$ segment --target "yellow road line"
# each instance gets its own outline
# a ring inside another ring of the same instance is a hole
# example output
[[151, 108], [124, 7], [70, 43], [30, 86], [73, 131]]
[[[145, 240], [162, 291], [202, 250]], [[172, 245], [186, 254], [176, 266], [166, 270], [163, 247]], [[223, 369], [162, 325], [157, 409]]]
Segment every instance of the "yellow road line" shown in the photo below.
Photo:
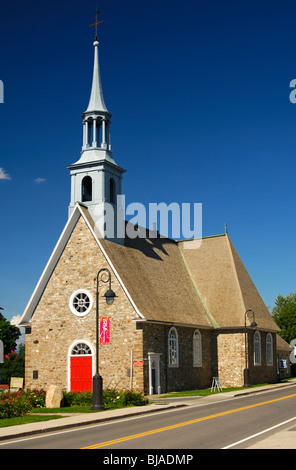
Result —
[[82, 449], [95, 449], [108, 446], [130, 440], [143, 437], [154, 434], [174, 429], [192, 424], [223, 416], [233, 413], [250, 409], [260, 406], [291, 398], [296, 396], [296, 394], [292, 394], [284, 397], [262, 402], [256, 404], [250, 405], [219, 413], [188, 421], [156, 429], [148, 431], [143, 432], [138, 434], [131, 435], [100, 443], [85, 447]]

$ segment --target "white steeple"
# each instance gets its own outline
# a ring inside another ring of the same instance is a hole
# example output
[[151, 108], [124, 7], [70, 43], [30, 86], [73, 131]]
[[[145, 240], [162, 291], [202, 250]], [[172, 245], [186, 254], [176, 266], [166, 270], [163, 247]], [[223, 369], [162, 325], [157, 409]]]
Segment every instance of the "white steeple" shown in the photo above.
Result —
[[114, 160], [112, 155], [110, 133], [111, 119], [112, 115], [107, 110], [103, 96], [99, 65], [99, 43], [97, 35], [97, 27], [102, 21], [98, 22], [96, 13], [96, 21], [93, 26], [96, 26], [96, 36], [93, 44], [94, 48], [94, 61], [92, 85], [89, 103], [86, 111], [82, 114], [83, 126], [83, 143], [80, 159], [73, 164], [69, 166], [71, 177], [71, 201], [69, 207], [69, 216], [78, 201], [86, 205], [100, 232], [102, 237], [111, 239], [122, 244], [122, 240], [117, 238], [116, 233], [112, 237], [105, 233], [106, 225], [104, 218], [104, 214], [108, 213], [110, 216], [110, 209], [112, 209], [114, 216], [114, 233], [117, 232], [117, 223], [122, 212], [121, 207], [117, 207], [117, 196], [121, 195], [121, 184], [122, 174], [126, 171], [118, 166]]
[[87, 109], [84, 114], [91, 113], [97, 111], [101, 111], [105, 113], [108, 113], [104, 100], [101, 82], [99, 66], [99, 51], [98, 53], [99, 46], [99, 42], [96, 38], [93, 44], [95, 49], [94, 52], [94, 62], [93, 75], [92, 86], [89, 104]]

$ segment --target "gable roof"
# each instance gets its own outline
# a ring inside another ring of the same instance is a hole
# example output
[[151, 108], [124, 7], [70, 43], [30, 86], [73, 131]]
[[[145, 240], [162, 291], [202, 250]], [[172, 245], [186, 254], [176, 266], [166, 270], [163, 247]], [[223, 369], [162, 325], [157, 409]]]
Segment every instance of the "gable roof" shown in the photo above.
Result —
[[141, 236], [134, 238], [126, 238], [124, 246], [102, 238], [87, 209], [78, 203], [71, 215], [28, 303], [19, 323], [24, 326], [29, 323], [53, 271], [79, 218], [82, 217], [134, 308], [138, 318], [142, 320], [208, 328], [238, 328], [244, 326], [245, 310], [252, 309], [255, 313], [255, 317], [258, 328], [273, 331], [281, 331], [276, 325], [227, 235], [204, 238], [198, 249], [188, 249], [188, 241], [177, 242], [163, 237], [149, 238], [146, 228], [142, 230]]
[[[157, 236], [153, 238], [148, 237], [148, 230], [138, 227], [140, 237], [133, 238], [126, 237], [124, 246], [104, 239], [99, 240], [109, 259], [113, 262], [118, 274], [138, 309], [146, 320], [157, 322], [164, 322], [191, 325], [210, 328], [213, 326], [200, 299], [196, 293], [185, 266], [177, 244], [174, 240]], [[85, 216], [95, 231], [94, 222], [86, 209], [82, 208]]]
[[[255, 312], [255, 320], [259, 328], [271, 331], [280, 331], [270, 314], [246, 269], [231, 242], [227, 234], [223, 235], [203, 238], [200, 246], [197, 250], [187, 249], [187, 244], [191, 241], [182, 241], [178, 243], [182, 250], [185, 261], [199, 290], [207, 308], [218, 324], [220, 328], [244, 327], [245, 313], [249, 308]], [[247, 325], [250, 323], [248, 318]]]
[[126, 245], [124, 246], [106, 240], [101, 237], [87, 209], [80, 204], [77, 204], [62, 233], [21, 318], [19, 324], [24, 326], [29, 323], [53, 271], [63, 251], [78, 220], [81, 216], [92, 233], [97, 243], [133, 306], [139, 319], [159, 322], [174, 323], [198, 326], [208, 328], [212, 327], [202, 303], [197, 295], [188, 275], [176, 242], [169, 239], [158, 238], [152, 239], [146, 238], [126, 239]]

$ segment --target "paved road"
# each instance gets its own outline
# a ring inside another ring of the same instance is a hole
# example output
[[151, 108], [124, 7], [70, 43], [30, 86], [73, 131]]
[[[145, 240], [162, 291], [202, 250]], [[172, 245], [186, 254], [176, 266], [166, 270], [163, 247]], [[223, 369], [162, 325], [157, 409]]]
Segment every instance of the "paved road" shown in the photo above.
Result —
[[[214, 402], [214, 397], [208, 401], [201, 399], [193, 399], [188, 402], [189, 406], [170, 411], [165, 411], [150, 415], [132, 417], [113, 422], [89, 425], [70, 430], [58, 431], [43, 435], [17, 439], [0, 445], [0, 449], [8, 448], [21, 449], [75, 449], [79, 448], [104, 449], [149, 449], [153, 450], [162, 449], [200, 449], [247, 448], [252, 446], [269, 435], [295, 423], [296, 429], [296, 385], [285, 389], [281, 389]], [[276, 427], [282, 422], [288, 422], [280, 427]]]

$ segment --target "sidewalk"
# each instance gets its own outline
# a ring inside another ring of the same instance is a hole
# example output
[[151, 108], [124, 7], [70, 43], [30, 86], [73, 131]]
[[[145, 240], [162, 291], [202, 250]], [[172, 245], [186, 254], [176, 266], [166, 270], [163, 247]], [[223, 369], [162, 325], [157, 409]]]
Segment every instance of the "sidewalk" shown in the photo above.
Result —
[[[220, 401], [244, 395], [257, 393], [278, 388], [289, 388], [290, 385], [296, 385], [296, 379], [285, 383], [275, 384], [238, 391], [211, 395], [207, 397], [165, 398], [161, 395], [155, 395], [148, 397], [150, 400], [150, 404], [146, 406], [133, 407], [117, 409], [91, 413], [60, 414], [61, 418], [53, 420], [0, 428], [0, 441], [54, 431], [97, 423], [101, 423], [113, 420], [120, 419], [152, 413], [197, 404], [201, 406], [209, 402]], [[277, 432], [271, 437], [263, 438], [258, 444], [248, 446], [251, 449], [296, 449], [296, 431], [296, 419], [288, 429]]]

